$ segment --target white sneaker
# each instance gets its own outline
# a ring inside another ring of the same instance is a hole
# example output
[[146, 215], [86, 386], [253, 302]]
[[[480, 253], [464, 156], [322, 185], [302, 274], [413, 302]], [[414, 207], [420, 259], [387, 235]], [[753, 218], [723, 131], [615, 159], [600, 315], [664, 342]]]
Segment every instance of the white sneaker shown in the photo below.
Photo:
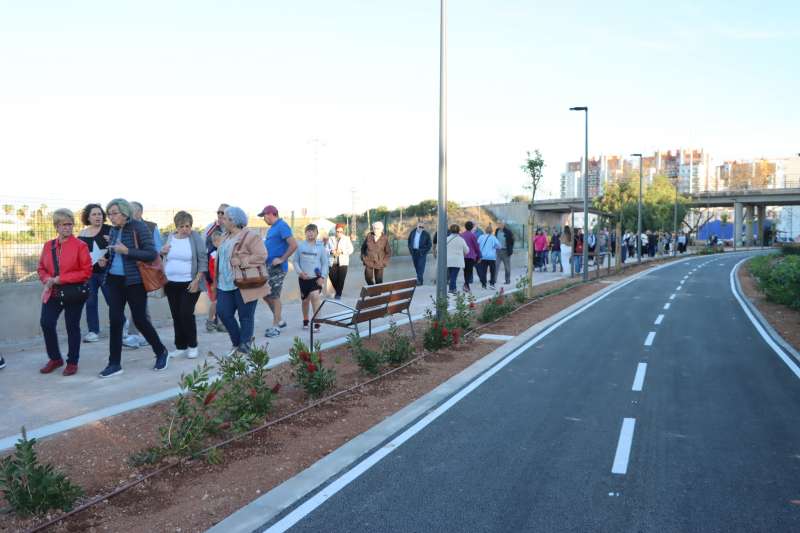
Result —
[[137, 335], [130, 335], [123, 337], [122, 343], [125, 347], [137, 349], [139, 348], [139, 339]]
[[171, 358], [178, 357], [185, 355], [186, 355], [187, 351], [186, 349], [182, 350], [176, 349], [175, 351], [169, 352], [168, 356]]
[[238, 346], [237, 347], [233, 347], [230, 351], [226, 353], [224, 357], [228, 358], [236, 354], [239, 349]]
[[86, 343], [91, 343], [98, 342], [100, 339], [98, 334], [93, 332], [88, 332], [83, 338], [83, 342]]
[[188, 359], [193, 359], [197, 358], [199, 354], [198, 349], [197, 347], [189, 347], [186, 353]]

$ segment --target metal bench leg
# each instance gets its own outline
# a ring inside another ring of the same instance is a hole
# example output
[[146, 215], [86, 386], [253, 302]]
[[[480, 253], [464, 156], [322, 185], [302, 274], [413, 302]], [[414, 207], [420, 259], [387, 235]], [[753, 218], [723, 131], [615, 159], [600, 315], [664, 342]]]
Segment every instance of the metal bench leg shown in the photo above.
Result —
[[415, 335], [412, 318], [410, 314], [410, 310], [407, 310], [406, 313], [408, 317], [412, 339], [413, 340], [415, 340]]
[[310, 330], [310, 340], [309, 351], [313, 351], [314, 347], [314, 329], [312, 324], [309, 328]]
[[369, 320], [368, 323], [368, 335], [370, 339], [371, 337], [371, 320]]

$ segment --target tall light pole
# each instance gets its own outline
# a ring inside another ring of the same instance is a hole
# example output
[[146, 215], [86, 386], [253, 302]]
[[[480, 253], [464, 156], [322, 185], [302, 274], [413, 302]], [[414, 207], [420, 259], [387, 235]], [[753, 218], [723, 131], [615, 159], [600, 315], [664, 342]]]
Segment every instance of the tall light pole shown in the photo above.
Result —
[[[676, 255], [675, 251], [677, 239], [678, 217], [678, 186], [679, 182], [676, 176], [675, 187], [675, 193], [674, 216], [674, 233], [673, 231], [674, 238], [674, 242], [672, 242], [672, 247], [671, 249], [672, 255]], [[691, 173], [690, 178], [691, 180]]]
[[637, 261], [641, 264], [642, 256], [641, 244], [642, 224], [642, 184], [643, 178], [642, 153], [635, 153], [630, 156], [639, 158], [639, 186], [638, 201], [637, 224]]
[[583, 281], [588, 281], [588, 248], [587, 244], [588, 236], [588, 184], [588, 107], [584, 106], [578, 107], [571, 107], [570, 111], [583, 111], [585, 114], [585, 141], [584, 164], [583, 202], [584, 220], [584, 239], [582, 257], [583, 268], [582, 275]]
[[437, 247], [437, 283], [436, 292], [438, 301], [447, 300], [447, 188], [446, 184], [447, 176], [446, 113], [447, 109], [446, 92], [447, 85], [446, 68], [446, 0], [440, 0], [440, 93], [439, 126], [439, 158], [438, 181], [438, 219], [437, 230], [438, 234]]

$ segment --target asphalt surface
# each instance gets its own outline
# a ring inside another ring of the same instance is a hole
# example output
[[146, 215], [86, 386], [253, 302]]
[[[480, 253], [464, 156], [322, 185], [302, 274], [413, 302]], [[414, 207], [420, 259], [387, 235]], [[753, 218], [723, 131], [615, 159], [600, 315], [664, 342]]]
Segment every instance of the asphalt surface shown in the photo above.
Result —
[[[540, 340], [425, 428], [297, 522], [291, 531], [325, 532], [442, 531], [641, 531], [800, 532], [800, 382], [760, 337], [730, 292], [729, 273], [742, 254], [696, 258], [657, 270], [621, 288]], [[621, 435], [624, 419], [635, 419], [628, 461]], [[641, 392], [632, 390], [639, 363], [647, 363]], [[651, 331], [652, 346], [644, 345]]]

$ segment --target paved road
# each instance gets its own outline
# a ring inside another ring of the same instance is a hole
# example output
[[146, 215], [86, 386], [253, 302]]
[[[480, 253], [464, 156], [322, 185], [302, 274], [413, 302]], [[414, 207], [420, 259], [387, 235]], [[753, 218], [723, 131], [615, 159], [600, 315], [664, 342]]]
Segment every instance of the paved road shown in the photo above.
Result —
[[728, 275], [741, 254], [698, 258], [659, 269], [617, 290], [528, 349], [457, 404], [298, 522], [290, 531], [326, 532], [425, 531], [652, 531], [656, 532], [689, 531], [800, 531], [800, 381], [758, 335], [731, 293]]

